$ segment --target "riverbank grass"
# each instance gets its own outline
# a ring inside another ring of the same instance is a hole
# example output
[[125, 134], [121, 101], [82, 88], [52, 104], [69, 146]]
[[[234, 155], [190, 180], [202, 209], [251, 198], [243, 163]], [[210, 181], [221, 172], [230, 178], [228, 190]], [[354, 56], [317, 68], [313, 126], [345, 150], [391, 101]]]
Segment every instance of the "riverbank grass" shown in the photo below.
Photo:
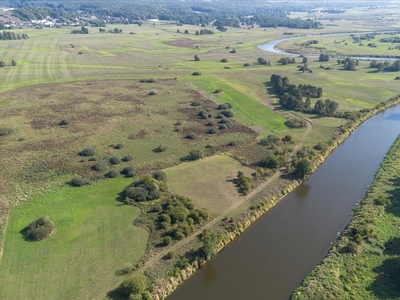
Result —
[[400, 225], [400, 173], [398, 169], [400, 162], [400, 139], [398, 138], [386, 156], [377, 173], [374, 181], [360, 205], [356, 207], [354, 217], [323, 262], [314, 269], [304, 280], [302, 284], [292, 295], [292, 300], [315, 299], [398, 299], [400, 295], [399, 277], [400, 263], [400, 235], [398, 229]]

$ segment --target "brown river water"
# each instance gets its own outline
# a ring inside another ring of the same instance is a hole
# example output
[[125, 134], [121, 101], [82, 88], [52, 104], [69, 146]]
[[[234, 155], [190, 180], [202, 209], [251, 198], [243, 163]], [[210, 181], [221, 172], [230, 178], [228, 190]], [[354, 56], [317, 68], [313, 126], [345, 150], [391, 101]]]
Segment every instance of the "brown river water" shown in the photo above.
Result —
[[194, 275], [169, 296], [167, 300], [237, 300], [256, 300], [260, 299], [283, 300], [289, 299], [293, 291], [300, 285], [302, 280], [324, 257], [339, 234], [349, 222], [354, 207], [363, 196], [371, 182], [384, 156], [400, 133], [400, 106], [396, 106], [369, 119], [356, 129], [326, 160], [314, 174], [306, 181], [285, 197], [264, 216], [225, 248], [213, 259], [207, 263]]

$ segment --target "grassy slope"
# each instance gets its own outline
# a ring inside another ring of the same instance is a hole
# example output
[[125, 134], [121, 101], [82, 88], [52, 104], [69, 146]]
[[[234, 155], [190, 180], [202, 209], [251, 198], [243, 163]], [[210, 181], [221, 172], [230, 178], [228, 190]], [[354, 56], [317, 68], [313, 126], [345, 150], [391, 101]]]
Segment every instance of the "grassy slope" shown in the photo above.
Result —
[[221, 155], [212, 157], [199, 161], [185, 163], [167, 170], [168, 179], [169, 181], [168, 185], [170, 190], [174, 193], [190, 196], [194, 201], [196, 206], [206, 208], [213, 214], [219, 214], [227, 210], [241, 200], [240, 196], [237, 189], [231, 179], [236, 177], [239, 170], [250, 176], [254, 170], [244, 166], [228, 156]]
[[[132, 226], [132, 221], [139, 215], [140, 210], [134, 207], [121, 205], [116, 199], [123, 188], [133, 180], [122, 178], [106, 181], [94, 186], [79, 188], [63, 188], [48, 192], [27, 203], [22, 204], [12, 210], [6, 237], [5, 250], [0, 269], [0, 299], [103, 299], [107, 292], [115, 287], [122, 279], [114, 274], [128, 264], [133, 263], [141, 257], [145, 251], [148, 234], [145, 229]], [[19, 232], [30, 223], [44, 215], [49, 215], [54, 221], [57, 227], [57, 232], [51, 237], [41, 242], [27, 242]]]
[[[399, 299], [400, 295], [399, 279], [400, 259], [400, 235], [399, 231], [400, 219], [399, 183], [400, 173], [398, 167], [400, 163], [400, 138], [394, 144], [384, 160], [369, 191], [362, 201], [360, 206], [356, 209], [356, 213], [351, 222], [322, 263], [315, 268], [305, 279], [301, 286], [294, 293], [292, 299]], [[371, 237], [364, 237], [359, 247], [360, 254], [347, 254], [342, 252], [349, 240], [354, 240], [354, 236], [351, 232], [366, 225], [372, 229]], [[381, 195], [386, 195], [392, 203], [385, 206], [377, 206], [374, 201]]]

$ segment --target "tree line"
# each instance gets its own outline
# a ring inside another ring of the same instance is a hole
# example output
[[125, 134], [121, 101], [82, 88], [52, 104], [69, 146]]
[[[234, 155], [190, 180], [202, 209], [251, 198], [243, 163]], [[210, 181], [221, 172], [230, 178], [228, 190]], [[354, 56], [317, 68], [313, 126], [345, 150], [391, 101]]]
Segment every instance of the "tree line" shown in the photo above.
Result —
[[9, 31], [2, 31], [4, 32], [0, 33], [0, 40], [14, 40], [29, 39], [28, 35], [26, 34], [17, 34], [13, 32]]

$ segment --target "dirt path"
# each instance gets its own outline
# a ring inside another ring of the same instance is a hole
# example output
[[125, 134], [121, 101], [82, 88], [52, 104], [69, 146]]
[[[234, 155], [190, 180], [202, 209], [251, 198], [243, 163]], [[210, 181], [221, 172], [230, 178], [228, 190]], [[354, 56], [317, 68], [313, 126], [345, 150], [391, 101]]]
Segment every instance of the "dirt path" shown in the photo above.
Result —
[[279, 170], [271, 177], [266, 181], [261, 184], [245, 196], [244, 196], [242, 200], [231, 207], [220, 215], [192, 233], [189, 237], [165, 249], [153, 257], [148, 260], [141, 269], [136, 272], [137, 274], [141, 274], [150, 268], [157, 262], [165, 256], [168, 252], [173, 251], [184, 245], [188, 243], [194, 239], [205, 230], [211, 227], [224, 218], [233, 211], [243, 204], [253, 196], [263, 190], [266, 186], [274, 181], [282, 174]]

